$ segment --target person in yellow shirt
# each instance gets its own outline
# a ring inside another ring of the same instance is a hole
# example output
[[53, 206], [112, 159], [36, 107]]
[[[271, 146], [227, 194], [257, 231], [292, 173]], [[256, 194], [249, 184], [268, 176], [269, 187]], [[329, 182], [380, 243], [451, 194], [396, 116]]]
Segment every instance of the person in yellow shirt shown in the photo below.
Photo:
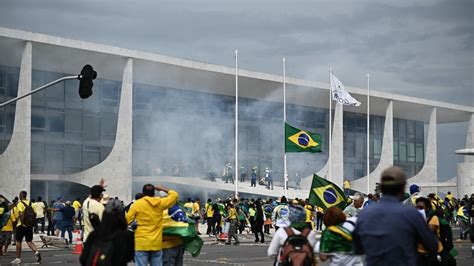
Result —
[[205, 205], [206, 221], [207, 225], [207, 229], [206, 234], [210, 236], [214, 231], [212, 219], [214, 214], [212, 199], [208, 199], [206, 204]]
[[75, 216], [76, 222], [77, 220], [81, 229], [82, 227], [82, 209], [81, 211], [82, 206], [78, 197], [72, 204], [73, 207], [75, 211]]
[[[126, 215], [127, 223], [130, 224], [135, 220], [137, 224], [137, 228], [135, 232], [135, 262], [137, 266], [145, 266], [149, 264], [153, 266], [163, 264], [162, 241], [162, 232], [163, 214], [164, 210], [171, 208], [177, 202], [179, 195], [176, 191], [157, 186], [156, 187], [151, 184], [145, 184], [142, 189], [143, 197], [135, 202], [130, 208]], [[155, 191], [163, 191], [169, 195], [163, 198], [155, 197]]]
[[1, 216], [3, 221], [4, 219], [3, 215], [8, 216], [7, 220], [5, 224], [1, 229], [0, 234], [0, 254], [1, 256], [6, 255], [9, 246], [12, 240], [13, 227], [13, 223], [11, 214], [10, 210], [13, 206], [14, 205], [9, 205], [5, 202], [3, 198], [0, 198], [0, 218]]
[[22, 223], [23, 217], [25, 217], [25, 210], [29, 207], [31, 207], [31, 202], [25, 198], [28, 196], [26, 191], [21, 191], [19, 194], [19, 201], [14, 210], [13, 222], [17, 221], [16, 222], [16, 258], [10, 263], [15, 264], [21, 264], [21, 260], [22, 242], [24, 237], [27, 244], [30, 249], [35, 253], [37, 262], [41, 262], [41, 255], [38, 250], [35, 244], [32, 242], [33, 238], [33, 226], [27, 226]]
[[[440, 224], [439, 219], [434, 213], [430, 199], [422, 197], [416, 198], [416, 208], [421, 211], [424, 211], [427, 217], [428, 226], [430, 230], [434, 232], [438, 240], [438, 248], [437, 252], [440, 253], [443, 251], [443, 247], [440, 241]], [[437, 265], [437, 260], [436, 255], [428, 255], [423, 245], [420, 242], [417, 246], [417, 251], [421, 254], [420, 259], [424, 261], [423, 265]]]
[[200, 206], [200, 199], [198, 198], [197, 197], [193, 205], [193, 216], [195, 223], [195, 229], [198, 235], [202, 235], [201, 234], [199, 231], [199, 221], [201, 217]]
[[194, 203], [191, 198], [188, 198], [188, 201], [185, 203], [184, 203], [183, 207], [186, 214], [190, 219], [193, 219], [194, 209]]
[[226, 245], [230, 245], [231, 243], [231, 239], [234, 238], [235, 242], [234, 244], [237, 245], [240, 243], [237, 236], [238, 222], [237, 216], [237, 212], [233, 204], [234, 203], [228, 203], [227, 212], [228, 212], [228, 216], [227, 218], [230, 224], [230, 227], [227, 240]]
[[306, 218], [305, 222], [308, 229], [313, 230], [313, 208], [311, 205], [307, 204], [302, 200], [300, 200], [300, 205], [305, 208], [306, 214]]

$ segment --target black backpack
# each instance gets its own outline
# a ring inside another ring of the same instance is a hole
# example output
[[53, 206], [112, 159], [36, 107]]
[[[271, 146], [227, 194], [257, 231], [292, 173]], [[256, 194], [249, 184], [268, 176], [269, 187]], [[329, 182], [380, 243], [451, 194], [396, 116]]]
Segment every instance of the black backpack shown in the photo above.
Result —
[[90, 252], [87, 261], [86, 266], [113, 266], [114, 250], [113, 236], [106, 239], [102, 239], [98, 237], [92, 240]]
[[313, 250], [307, 238], [311, 231], [307, 228], [303, 229], [300, 235], [295, 235], [292, 228], [288, 226], [285, 230], [288, 236], [285, 242], [282, 247], [280, 254], [280, 265], [289, 266], [309, 266], [313, 265], [314, 261], [314, 255]]
[[27, 205], [24, 201], [20, 201], [25, 207], [25, 209], [20, 214], [20, 220], [23, 226], [29, 227], [33, 227], [35, 225], [36, 221], [36, 214], [33, 208], [32, 207], [31, 202]]

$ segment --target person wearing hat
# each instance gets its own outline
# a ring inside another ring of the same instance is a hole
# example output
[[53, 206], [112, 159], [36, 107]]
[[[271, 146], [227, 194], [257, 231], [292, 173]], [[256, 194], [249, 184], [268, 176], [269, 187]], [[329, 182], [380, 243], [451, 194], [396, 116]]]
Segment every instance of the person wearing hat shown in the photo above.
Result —
[[414, 184], [413, 184], [409, 187], [410, 195], [407, 199], [406, 198], [403, 202], [403, 204], [414, 207], [416, 206], [416, 199], [420, 197], [421, 197], [421, 189], [418, 185]]
[[103, 179], [100, 184], [92, 186], [90, 190], [90, 196], [82, 203], [83, 209], [83, 222], [84, 226], [83, 235], [83, 241], [86, 242], [90, 232], [91, 234], [100, 223], [104, 210], [104, 205], [100, 203], [102, 198], [102, 194], [105, 190], [103, 186]]
[[[119, 200], [113, 199], [109, 199], [104, 208], [100, 225], [88, 235], [88, 239], [84, 244], [84, 248], [79, 260], [80, 260], [81, 265], [105, 265], [124, 266], [133, 259], [134, 253], [134, 233], [128, 230], [127, 229], [127, 224], [123, 205]], [[112, 247], [109, 249], [99, 248], [104, 246]]]
[[71, 201], [66, 201], [64, 207], [63, 207], [58, 211], [62, 213], [62, 218], [60, 227], [61, 233], [61, 237], [65, 239], [65, 234], [66, 230], [68, 232], [69, 240], [70, 241], [66, 243], [72, 243], [73, 237], [72, 233], [74, 221], [75, 212], [74, 207], [72, 207]]
[[353, 233], [353, 242], [354, 252], [360, 255], [365, 254], [365, 261], [364, 265], [419, 265], [416, 247], [419, 242], [423, 245], [428, 254], [436, 254], [438, 243], [434, 233], [429, 229], [427, 224], [416, 208], [410, 207], [400, 203], [404, 199], [406, 180], [406, 175], [400, 167], [394, 166], [388, 168], [382, 172], [380, 186], [382, 197], [379, 204], [375, 204], [359, 214]]
[[305, 209], [301, 205], [289, 206], [289, 220], [290, 222], [289, 227], [280, 227], [275, 233], [272, 239], [267, 251], [267, 255], [272, 258], [276, 258], [275, 265], [280, 265], [279, 256], [278, 256], [288, 237], [287, 229], [292, 231], [294, 235], [301, 235], [304, 230], [308, 234], [307, 237], [309, 243], [314, 250], [317, 241], [315, 231], [309, 230], [306, 226], [306, 213]]

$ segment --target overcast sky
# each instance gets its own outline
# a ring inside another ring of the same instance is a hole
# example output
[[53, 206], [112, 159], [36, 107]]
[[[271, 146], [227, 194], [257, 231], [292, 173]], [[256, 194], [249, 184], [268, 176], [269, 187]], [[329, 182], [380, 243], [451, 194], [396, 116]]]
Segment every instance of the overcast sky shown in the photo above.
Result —
[[[348, 86], [365, 87], [365, 74], [371, 74], [371, 89], [421, 97], [474, 106], [474, 0], [456, 1], [447, 0], [407, 1], [400, 0], [302, 1], [295, 0], [277, 1], [221, 1], [196, 0], [178, 1], [130, 1], [108, 0], [82, 1], [20, 0], [10, 1], [0, 0], [0, 26], [20, 29], [152, 52], [211, 63], [233, 66], [233, 49], [239, 49], [239, 64], [242, 68], [281, 75], [281, 59], [284, 55], [287, 60], [287, 72], [289, 76], [327, 82], [328, 67], [332, 67], [340, 79]], [[461, 159], [451, 153], [464, 145], [466, 125], [441, 127], [439, 136], [443, 138], [438, 149], [443, 162], [439, 175], [442, 179], [455, 175], [455, 162]]]

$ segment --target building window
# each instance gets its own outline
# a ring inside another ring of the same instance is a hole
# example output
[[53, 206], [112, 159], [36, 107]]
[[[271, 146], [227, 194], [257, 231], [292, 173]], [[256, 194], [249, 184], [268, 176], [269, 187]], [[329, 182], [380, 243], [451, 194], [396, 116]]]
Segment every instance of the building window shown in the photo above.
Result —
[[64, 114], [63, 110], [53, 109], [48, 109], [47, 114], [47, 118], [48, 132], [51, 133], [56, 134], [60, 134], [64, 133]]
[[422, 162], [424, 162], [424, 149], [423, 144], [418, 144], [417, 142], [416, 147], [416, 161], [417, 163]]
[[402, 141], [400, 141], [399, 144], [399, 161], [404, 162], [408, 161], [407, 160], [407, 147], [406, 142]]

